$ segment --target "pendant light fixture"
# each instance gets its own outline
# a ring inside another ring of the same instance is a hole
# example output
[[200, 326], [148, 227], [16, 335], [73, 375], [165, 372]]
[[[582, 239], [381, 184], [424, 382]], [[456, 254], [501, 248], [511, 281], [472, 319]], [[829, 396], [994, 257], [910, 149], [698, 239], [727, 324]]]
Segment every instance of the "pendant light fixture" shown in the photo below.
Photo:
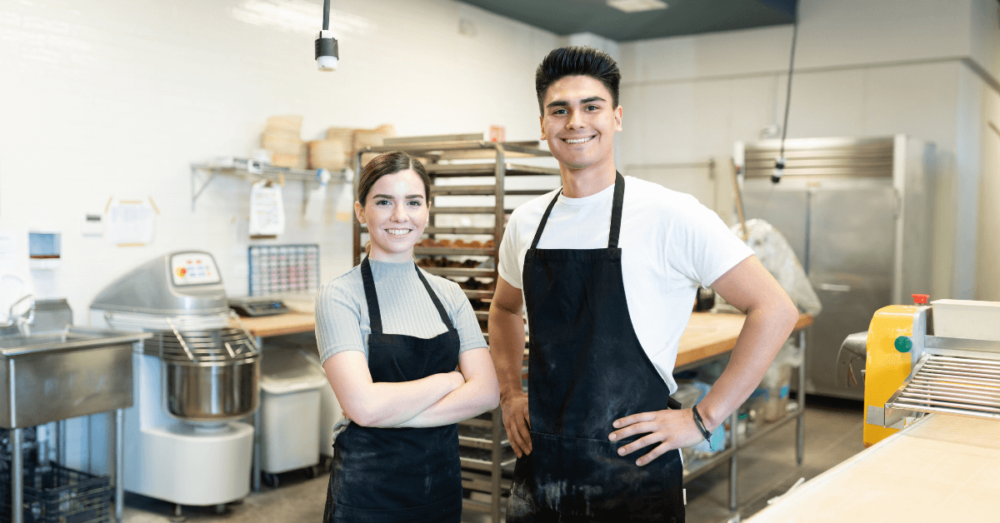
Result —
[[330, 7], [330, 0], [324, 0], [323, 23], [319, 36], [315, 41], [315, 57], [319, 71], [335, 71], [338, 66], [339, 58], [338, 41], [329, 29]]

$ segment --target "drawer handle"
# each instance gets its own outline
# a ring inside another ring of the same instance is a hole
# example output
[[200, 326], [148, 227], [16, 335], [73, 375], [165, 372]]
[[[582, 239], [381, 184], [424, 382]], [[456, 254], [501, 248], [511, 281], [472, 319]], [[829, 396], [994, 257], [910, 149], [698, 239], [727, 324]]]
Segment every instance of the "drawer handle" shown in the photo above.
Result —
[[829, 284], [825, 283], [820, 285], [820, 289], [822, 290], [834, 292], [848, 292], [852, 289], [849, 285], [833, 284]]

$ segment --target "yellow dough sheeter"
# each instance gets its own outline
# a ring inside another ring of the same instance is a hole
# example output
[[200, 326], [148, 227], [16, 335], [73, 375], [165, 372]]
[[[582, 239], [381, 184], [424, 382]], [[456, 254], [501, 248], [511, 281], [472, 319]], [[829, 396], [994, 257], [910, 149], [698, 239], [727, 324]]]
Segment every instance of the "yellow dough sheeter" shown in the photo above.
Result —
[[866, 346], [864, 443], [868, 449], [809, 481], [749, 519], [752, 523], [891, 522], [953, 521], [958, 522], [1000, 521], [1000, 302], [938, 300], [929, 305], [891, 306], [880, 309], [871, 320]]

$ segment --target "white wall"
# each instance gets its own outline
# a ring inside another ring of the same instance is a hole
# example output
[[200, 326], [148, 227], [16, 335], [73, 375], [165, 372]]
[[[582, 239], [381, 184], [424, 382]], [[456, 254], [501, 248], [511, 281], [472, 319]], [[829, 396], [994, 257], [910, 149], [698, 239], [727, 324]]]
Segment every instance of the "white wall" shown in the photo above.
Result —
[[[78, 323], [86, 323], [86, 310], [96, 293], [127, 270], [159, 254], [178, 249], [206, 249], [215, 255], [231, 295], [246, 294], [248, 181], [226, 178], [215, 180], [191, 211], [189, 164], [222, 155], [247, 155], [257, 142], [265, 120], [269, 115], [303, 114], [305, 139], [318, 137], [329, 126], [370, 127], [392, 122], [400, 135], [483, 131], [491, 124], [506, 125], [508, 140], [537, 138], [537, 108], [533, 85], [534, 69], [543, 56], [561, 41], [556, 35], [450, 0], [343, 0], [335, 2], [331, 26], [340, 36], [340, 70], [332, 74], [316, 72], [312, 45], [321, 22], [322, 0], [174, 0], [40, 0], [0, 4], [0, 230], [15, 237], [19, 251], [14, 269], [24, 270], [27, 229], [63, 232], [61, 293], [69, 298]], [[82, 237], [80, 229], [84, 213], [101, 213], [110, 197], [154, 200], [160, 211], [154, 243], [143, 247], [115, 247], [102, 238]], [[320, 243], [324, 281], [350, 269], [351, 244], [350, 225], [335, 221], [329, 211], [323, 225], [307, 227], [300, 222], [302, 187], [292, 183], [285, 187], [288, 232], [272, 243]]]
[[[95, 293], [128, 269], [164, 251], [194, 248], [214, 252], [233, 295], [246, 293], [246, 226], [248, 182], [232, 179], [217, 179], [191, 212], [188, 164], [221, 155], [247, 155], [268, 115], [304, 114], [304, 138], [315, 138], [328, 126], [370, 127], [392, 122], [401, 135], [485, 130], [489, 124], [505, 124], [509, 139], [532, 139], [538, 135], [532, 73], [550, 48], [568, 43], [599, 46], [621, 59], [625, 120], [618, 161], [623, 170], [690, 192], [720, 210], [732, 208], [725, 163], [718, 164], [713, 180], [705, 167], [665, 167], [660, 164], [702, 162], [712, 156], [726, 163], [734, 141], [757, 139], [763, 126], [782, 123], [791, 26], [784, 26], [619, 44], [593, 35], [558, 36], [449, 0], [347, 0], [334, 3], [333, 26], [340, 36], [342, 61], [337, 73], [316, 73], [311, 49], [321, 10], [320, 0], [131, 1], [41, 0], [0, 5], [0, 225], [18, 241], [17, 269], [23, 270], [27, 229], [63, 232], [62, 291], [76, 311], [78, 322]], [[788, 136], [871, 136], [903, 132], [935, 142], [941, 152], [942, 174], [936, 236], [934, 296], [1000, 298], [999, 183], [988, 120], [1000, 126], [994, 79], [1000, 77], [1000, 34], [994, 0], [803, 0]], [[118, 248], [101, 238], [82, 238], [79, 225], [85, 213], [101, 213], [110, 198], [154, 198], [160, 210], [155, 241], [146, 247]], [[301, 224], [301, 186], [286, 186], [289, 229], [276, 243], [321, 243], [324, 280], [350, 267], [350, 225], [333, 220], [331, 210], [320, 227]]]
[[[993, 89], [987, 81], [1000, 71], [1000, 33], [995, 0], [844, 0], [840, 1], [802, 0], [787, 137], [874, 136], [903, 133], [935, 142], [941, 155], [934, 257], [935, 274], [931, 292], [935, 297], [985, 298], [1000, 295], [1000, 257], [995, 226], [983, 224], [1000, 216], [989, 208], [1000, 196], [988, 202], [986, 194], [996, 194], [1000, 170], [984, 171], [980, 142], [985, 139], [984, 96]], [[734, 141], [756, 141], [765, 126], [783, 123], [792, 26], [773, 27], [621, 44], [623, 79], [622, 100], [625, 116], [620, 159], [626, 171], [693, 194], [728, 219], [733, 202], [728, 170], [718, 170], [715, 182], [706, 169], [675, 168], [663, 164], [705, 161], [712, 156], [728, 163]]]
[[975, 275], [975, 294], [977, 299], [993, 301], [1000, 301], [1000, 93], [986, 86], [979, 86], [983, 104], [980, 115], [981, 127], [981, 139], [979, 149], [979, 167], [982, 174], [978, 197], [979, 222], [977, 249], [977, 267]]

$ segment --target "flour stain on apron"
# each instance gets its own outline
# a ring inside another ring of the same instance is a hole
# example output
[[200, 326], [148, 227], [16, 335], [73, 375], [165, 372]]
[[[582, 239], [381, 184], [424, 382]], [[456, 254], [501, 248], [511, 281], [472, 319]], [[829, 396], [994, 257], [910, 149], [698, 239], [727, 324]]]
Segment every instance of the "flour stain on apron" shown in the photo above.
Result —
[[608, 438], [615, 420], [633, 414], [669, 409], [669, 389], [640, 344], [629, 314], [622, 276], [622, 249], [618, 248], [624, 193], [624, 177], [616, 174], [607, 249], [538, 249], [538, 243], [558, 195], [549, 203], [525, 257], [522, 278], [529, 325], [529, 404], [532, 452], [517, 459], [507, 514], [507, 523], [534, 523], [539, 521], [638, 522], [683, 522], [682, 467], [677, 449], [668, 452], [641, 468], [634, 461], [650, 448], [629, 456], [618, 456], [617, 449], [642, 435], [612, 442]]

